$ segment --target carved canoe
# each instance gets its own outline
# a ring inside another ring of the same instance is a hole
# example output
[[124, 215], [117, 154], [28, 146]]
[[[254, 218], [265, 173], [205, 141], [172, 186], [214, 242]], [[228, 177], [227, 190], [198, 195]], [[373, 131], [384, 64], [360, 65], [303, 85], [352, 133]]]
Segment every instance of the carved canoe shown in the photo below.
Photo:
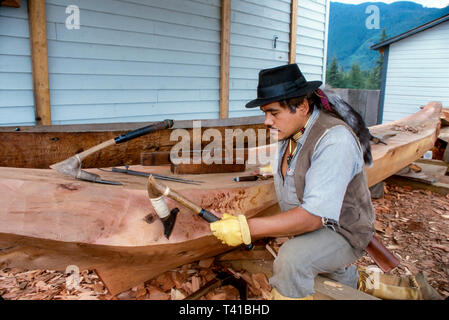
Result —
[[[101, 171], [97, 169], [87, 169], [109, 180], [122, 181], [122, 186], [101, 185], [77, 180], [47, 169], [29, 169], [0, 167], [0, 266], [64, 270], [69, 266], [75, 265], [82, 269], [95, 269], [111, 293], [116, 294], [177, 266], [233, 249], [222, 244], [211, 235], [208, 224], [191, 211], [167, 198], [169, 208], [179, 207], [180, 212], [169, 241], [164, 237], [161, 223], [157, 218], [145, 192], [146, 178]], [[406, 119], [370, 128], [373, 135], [383, 137], [387, 145], [379, 144], [372, 145], [374, 163], [371, 168], [367, 168], [368, 182], [370, 186], [393, 174], [420, 157], [433, 146], [436, 140], [440, 123], [441, 104], [430, 103], [422, 110]], [[192, 185], [164, 182], [169, 186], [194, 202], [207, 209], [234, 214], [242, 213], [250, 217], [274, 212], [278, 209], [272, 179], [253, 182], [233, 182], [234, 174], [204, 174], [198, 175], [180, 176], [202, 181], [202, 185]], [[170, 175], [169, 166], [146, 167], [133, 166], [134, 170]], [[248, 166], [247, 171], [238, 175], [246, 175], [255, 168]]]
[[[0, 167], [35, 168], [48, 169], [50, 165], [61, 161], [101, 143], [116, 137], [126, 132], [152, 124], [152, 123], [138, 122], [140, 123], [122, 123], [100, 124], [8, 127], [0, 127]], [[170, 136], [175, 129], [187, 129], [192, 140], [193, 120], [175, 121], [173, 128], [154, 132], [123, 144], [116, 145], [104, 149], [86, 158], [83, 162], [83, 168], [95, 168], [141, 164], [142, 156], [149, 153], [169, 151], [179, 140], [175, 138], [171, 140]], [[259, 129], [266, 129], [263, 116], [248, 117], [213, 120], [201, 120], [200, 124], [202, 132], [208, 129], [216, 129], [225, 137], [225, 129], [241, 129], [245, 131], [249, 129], [254, 129], [257, 135]], [[202, 141], [203, 146], [208, 142]]]

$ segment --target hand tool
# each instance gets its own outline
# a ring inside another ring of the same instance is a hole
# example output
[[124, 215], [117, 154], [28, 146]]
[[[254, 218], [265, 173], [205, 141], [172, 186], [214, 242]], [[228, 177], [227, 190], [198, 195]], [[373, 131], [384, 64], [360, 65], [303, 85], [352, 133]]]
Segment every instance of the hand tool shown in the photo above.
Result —
[[267, 180], [273, 177], [272, 175], [268, 176], [258, 175], [251, 175], [247, 176], [243, 176], [235, 177], [232, 179], [236, 182], [251, 181], [256, 181], [260, 179], [261, 180]]
[[165, 238], [169, 239], [174, 226], [179, 209], [175, 208], [170, 211], [164, 199], [163, 195], [158, 190], [154, 188], [150, 182], [151, 175], [147, 182], [147, 192], [153, 207], [155, 211], [163, 225], [164, 232]]
[[187, 179], [180, 178], [168, 176], [145, 172], [130, 170], [128, 165], [124, 165], [126, 169], [114, 168], [113, 167], [111, 172], [113, 172], [123, 173], [127, 174], [139, 176], [148, 177], [151, 175], [155, 177], [157, 179], [170, 181], [184, 183], [189, 184], [193, 184], [198, 185], [202, 183], [202, 181], [191, 180]]
[[[180, 203], [186, 207], [192, 210], [205, 220], [210, 223], [220, 220], [219, 218], [209, 211], [202, 208], [184, 197], [175, 191], [166, 186], [161, 183], [156, 181], [154, 177], [150, 175], [147, 184], [147, 188], [150, 199], [161, 198], [162, 196], [166, 196]], [[255, 246], [251, 243], [252, 244], [246, 245], [246, 249], [250, 250]], [[158, 212], [159, 217], [162, 215], [167, 215], [167, 210], [161, 211], [161, 213], [164, 212], [160, 216]], [[173, 218], [167, 217], [167, 220]], [[157, 208], [154, 210], [158, 211]], [[165, 229], [165, 223], [164, 226]]]
[[92, 182], [117, 185], [121, 185], [121, 183], [112, 181], [102, 180], [99, 175], [81, 170], [81, 166], [82, 160], [88, 156], [100, 150], [113, 145], [126, 142], [154, 131], [170, 128], [173, 126], [173, 120], [165, 120], [148, 126], [134, 130], [104, 142], [87, 150], [77, 154], [63, 161], [54, 164], [49, 167], [61, 173], [78, 179]]

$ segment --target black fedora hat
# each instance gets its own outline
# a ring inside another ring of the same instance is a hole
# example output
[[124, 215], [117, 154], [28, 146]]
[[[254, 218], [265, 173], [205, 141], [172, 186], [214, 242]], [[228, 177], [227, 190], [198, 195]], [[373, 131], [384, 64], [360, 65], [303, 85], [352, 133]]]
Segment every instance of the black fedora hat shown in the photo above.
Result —
[[289, 64], [269, 69], [264, 69], [259, 72], [259, 81], [257, 91], [257, 99], [253, 100], [246, 104], [246, 108], [252, 108], [264, 105], [273, 102], [303, 96], [312, 92], [322, 85], [322, 81], [307, 81], [300, 70], [297, 64]]

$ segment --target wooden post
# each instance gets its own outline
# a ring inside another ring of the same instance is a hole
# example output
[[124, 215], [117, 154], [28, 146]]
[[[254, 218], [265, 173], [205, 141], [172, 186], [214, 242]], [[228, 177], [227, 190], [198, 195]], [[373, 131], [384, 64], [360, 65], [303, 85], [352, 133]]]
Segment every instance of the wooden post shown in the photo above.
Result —
[[220, 111], [219, 113], [220, 119], [229, 118], [229, 72], [230, 50], [230, 27], [231, 5], [231, 0], [222, 0], [221, 3], [222, 6], [221, 11], [221, 40], [220, 63]]
[[3, 0], [5, 1], [0, 1], [0, 5], [3, 6], [13, 7], [18, 8], [20, 7], [20, 0]]
[[298, 0], [292, 0], [291, 3], [291, 9], [290, 30], [290, 42], [289, 59], [289, 63], [291, 64], [296, 62], [296, 47], [297, 37], [298, 9]]
[[50, 92], [49, 91], [48, 56], [47, 41], [46, 21], [45, 0], [28, 0], [28, 7], [30, 35], [33, 83], [34, 93], [35, 113], [36, 125], [51, 125]]

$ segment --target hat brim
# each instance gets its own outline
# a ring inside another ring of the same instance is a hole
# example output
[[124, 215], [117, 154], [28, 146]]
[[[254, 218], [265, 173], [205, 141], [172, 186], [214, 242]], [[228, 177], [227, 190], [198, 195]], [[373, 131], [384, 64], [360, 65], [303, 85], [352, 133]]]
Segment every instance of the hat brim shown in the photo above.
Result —
[[293, 91], [289, 93], [279, 96], [272, 97], [263, 99], [256, 99], [249, 102], [245, 105], [246, 108], [250, 108], [259, 107], [270, 103], [287, 99], [289, 99], [306, 95], [312, 92], [317, 89], [322, 85], [322, 81], [309, 81], [311, 82], [307, 82], [307, 85], [298, 90]]

